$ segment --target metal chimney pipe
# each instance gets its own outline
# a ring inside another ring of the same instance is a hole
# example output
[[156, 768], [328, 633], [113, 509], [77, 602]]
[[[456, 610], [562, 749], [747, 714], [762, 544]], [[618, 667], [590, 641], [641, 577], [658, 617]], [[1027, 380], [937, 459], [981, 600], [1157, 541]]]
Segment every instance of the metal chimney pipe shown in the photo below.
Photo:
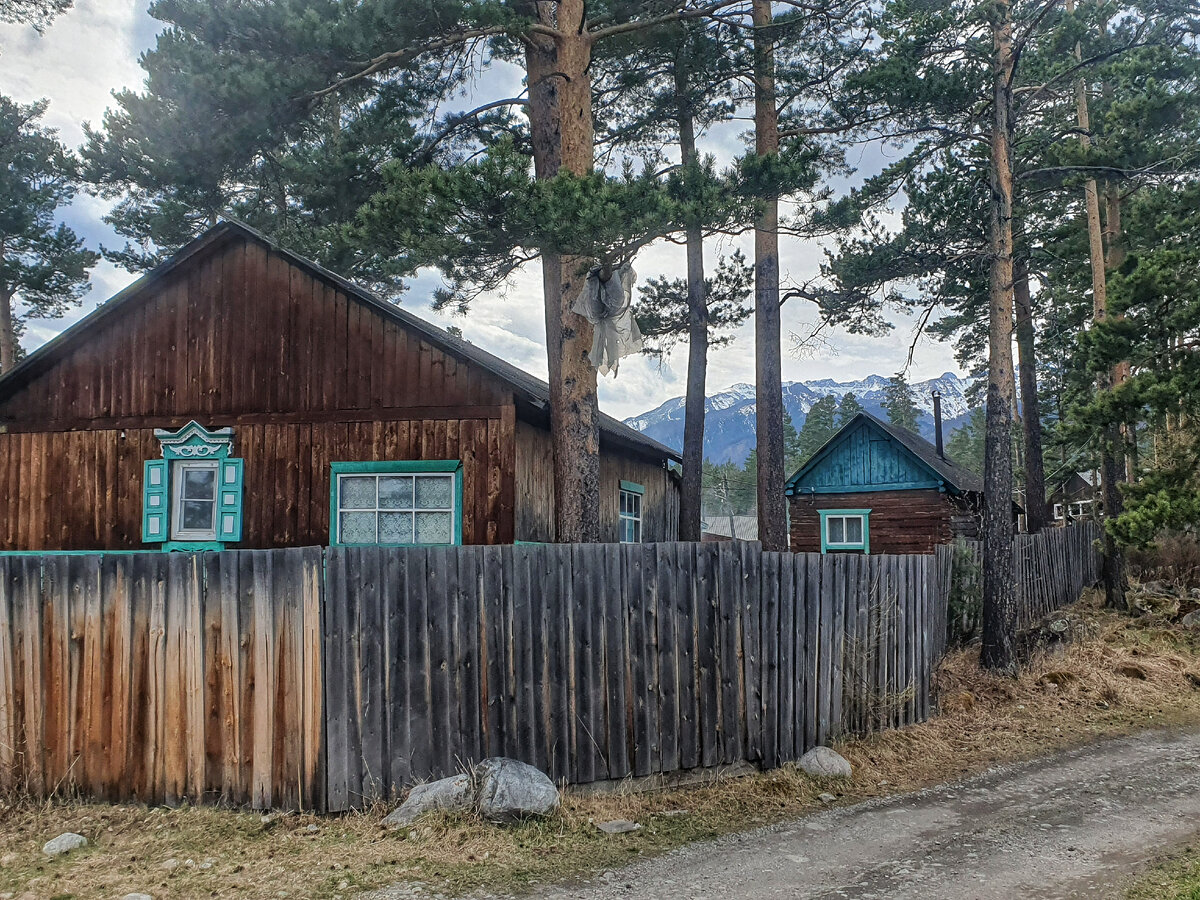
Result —
[[933, 402], [933, 409], [935, 428], [935, 444], [936, 452], [938, 457], [944, 459], [943, 428], [941, 405], [941, 395], [939, 390], [933, 390], [931, 395]]

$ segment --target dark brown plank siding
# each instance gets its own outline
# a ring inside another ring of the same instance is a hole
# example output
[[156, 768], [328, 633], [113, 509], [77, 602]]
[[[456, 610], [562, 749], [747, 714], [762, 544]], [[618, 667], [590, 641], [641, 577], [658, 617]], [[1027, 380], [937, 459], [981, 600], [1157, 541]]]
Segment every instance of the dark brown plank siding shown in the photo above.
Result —
[[818, 494], [789, 498], [790, 544], [792, 552], [820, 552], [821, 544], [819, 511], [823, 509], [870, 509], [869, 533], [871, 553], [916, 554], [932, 553], [937, 545], [949, 542], [956, 533], [951, 521], [963, 514], [960, 504], [947, 495], [934, 490], [900, 490], [835, 494]]
[[[488, 432], [502, 430], [500, 418], [237, 426], [233, 453], [245, 459], [244, 538], [238, 548], [262, 548], [323, 545], [329, 542], [330, 464], [336, 461], [463, 459], [463, 536], [465, 544], [512, 542], [512, 495], [505, 496], [503, 471], [512, 464], [497, 444], [498, 457], [488, 451]], [[0, 550], [56, 550], [141, 549], [141, 486], [143, 461], [160, 453], [153, 429], [128, 429], [0, 435], [0, 546]], [[29, 470], [13, 477], [13, 461], [21, 461]]]
[[497, 406], [512, 404], [512, 392], [503, 382], [463, 361], [449, 360], [447, 354], [299, 269], [255, 242], [233, 239], [210, 249], [205, 256], [170, 274], [105, 322], [94, 325], [87, 343], [34, 376], [8, 400], [0, 399], [0, 422], [11, 430], [48, 431], [86, 427], [94, 420], [226, 416], [421, 407]]
[[234, 455], [246, 461], [244, 548], [327, 544], [331, 461], [456, 459], [464, 461], [463, 530], [466, 543], [501, 543], [513, 540], [515, 417], [512, 388], [481, 367], [455, 358], [255, 242], [239, 238], [222, 242], [153, 284], [106, 321], [94, 325], [87, 341], [45, 366], [0, 404], [0, 550], [140, 549], [143, 461], [161, 456], [153, 428], [179, 428], [194, 418], [207, 428], [234, 427]]

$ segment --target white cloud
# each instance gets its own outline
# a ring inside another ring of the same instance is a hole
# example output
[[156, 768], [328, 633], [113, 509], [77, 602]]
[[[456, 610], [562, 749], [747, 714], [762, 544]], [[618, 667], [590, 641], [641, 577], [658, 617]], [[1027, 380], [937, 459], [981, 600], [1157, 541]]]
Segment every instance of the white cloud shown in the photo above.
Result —
[[[77, 0], [75, 8], [54, 23], [41, 38], [30, 29], [0, 25], [0, 91], [24, 103], [46, 96], [51, 103], [46, 119], [70, 146], [83, 142], [82, 122], [98, 126], [115, 89], [140, 87], [143, 75], [137, 56], [152, 45], [158, 24], [145, 13], [146, 0]], [[539, 267], [534, 264], [519, 272], [505, 292], [479, 299], [464, 319], [431, 313], [427, 299], [438, 282], [436, 273], [417, 277], [403, 305], [441, 323], [459, 326], [468, 340], [544, 378], [546, 372], [545, 333]], [[784, 380], [857, 379], [872, 373], [889, 375], [904, 365], [913, 322], [899, 322], [892, 335], [877, 339], [834, 332], [831, 351], [811, 360], [786, 356], [789, 332], [812, 324], [813, 310], [793, 301], [783, 307]], [[604, 409], [619, 418], [643, 412], [683, 392], [687, 361], [687, 346], [681, 346], [660, 363], [642, 357], [623, 361], [618, 378], [602, 378], [599, 391]], [[103, 262], [92, 274], [92, 289], [80, 309], [59, 320], [31, 322], [24, 342], [29, 350], [50, 338], [133, 280], [134, 276]], [[737, 382], [754, 382], [753, 327], [749, 322], [739, 330], [732, 345], [709, 352], [709, 389], [714, 392]], [[121, 241], [103, 221], [109, 202], [81, 195], [63, 218], [92, 244], [120, 245]], [[661, 241], [643, 250], [635, 263], [640, 283], [659, 275], [680, 276], [683, 271], [683, 248]], [[781, 270], [785, 278], [801, 280], [817, 273], [823, 252], [820, 244], [781, 239]], [[916, 380], [958, 370], [948, 347], [924, 340], [918, 346], [910, 376]], [[725, 163], [741, 150], [749, 123], [737, 121], [722, 125], [706, 138], [705, 146]], [[502, 63], [484, 75], [477, 90], [492, 98], [520, 92], [520, 71]], [[705, 252], [710, 263], [737, 246], [752, 259], [752, 238], [744, 236], [709, 242]], [[864, 147], [850, 161], [869, 170], [886, 162], [880, 148]], [[469, 106], [473, 97], [459, 98], [452, 106]]]

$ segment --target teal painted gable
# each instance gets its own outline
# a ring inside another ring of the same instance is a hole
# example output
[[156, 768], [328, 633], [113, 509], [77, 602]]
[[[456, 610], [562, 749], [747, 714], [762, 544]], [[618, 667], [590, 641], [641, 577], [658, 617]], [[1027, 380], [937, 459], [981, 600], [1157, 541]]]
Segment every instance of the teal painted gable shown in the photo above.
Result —
[[937, 473], [882, 429], [875, 426], [869, 419], [863, 418], [842, 431], [824, 447], [788, 483], [788, 495], [819, 493], [844, 493], [889, 490], [943, 488], [944, 483]]

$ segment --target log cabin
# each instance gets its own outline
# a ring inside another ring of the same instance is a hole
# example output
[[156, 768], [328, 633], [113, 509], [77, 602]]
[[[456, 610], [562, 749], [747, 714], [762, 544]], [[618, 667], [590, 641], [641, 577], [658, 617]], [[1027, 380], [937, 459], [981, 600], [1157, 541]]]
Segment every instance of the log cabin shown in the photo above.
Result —
[[785, 489], [789, 499], [790, 545], [793, 552], [926, 554], [957, 537], [977, 539], [981, 524], [983, 484], [978, 475], [948, 460], [939, 448], [918, 435], [863, 412], [852, 418], [790, 478]]
[[[351, 544], [489, 544], [554, 540], [554, 496], [547, 384], [393, 303], [387, 303], [237, 222], [221, 222], [28, 357], [0, 380], [0, 551], [264, 548]], [[602, 539], [609, 542], [676, 540], [678, 532], [678, 478], [669, 466], [678, 454], [606, 415], [599, 426]]]

